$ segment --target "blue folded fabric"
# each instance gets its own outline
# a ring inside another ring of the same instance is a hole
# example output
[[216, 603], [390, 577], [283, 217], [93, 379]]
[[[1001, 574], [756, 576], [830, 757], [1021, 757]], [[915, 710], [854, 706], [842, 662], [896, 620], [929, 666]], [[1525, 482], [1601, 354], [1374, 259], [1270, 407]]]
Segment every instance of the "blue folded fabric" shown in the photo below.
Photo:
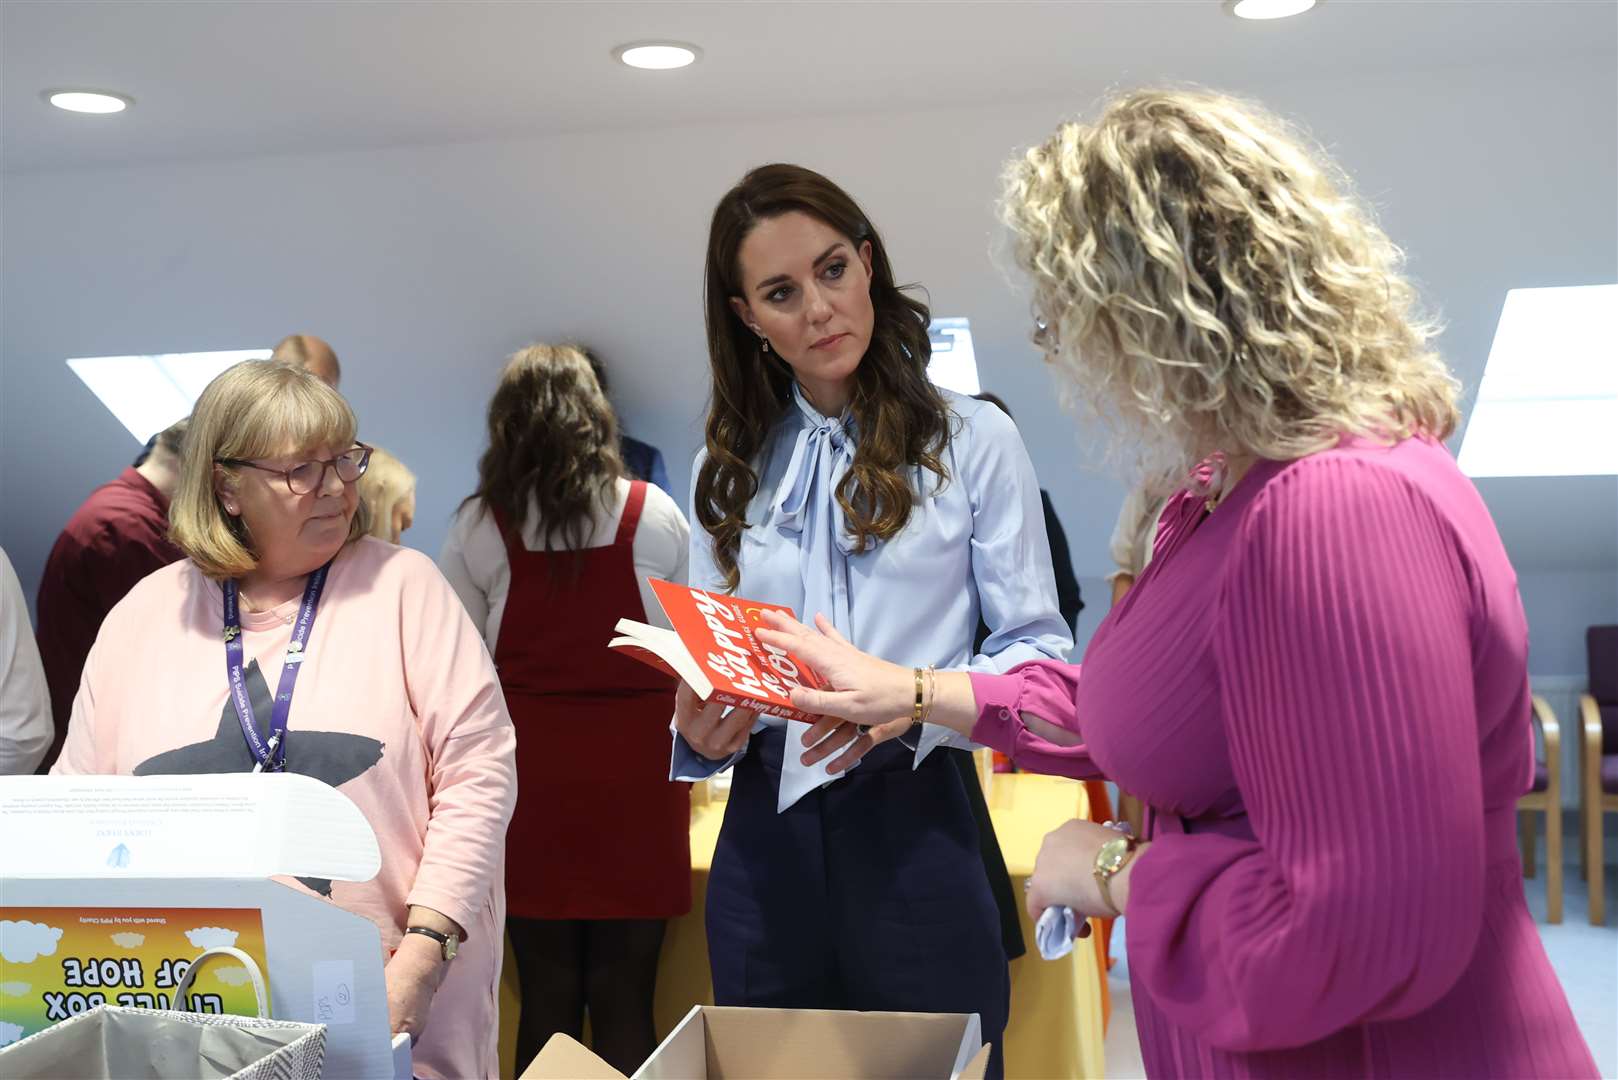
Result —
[[1041, 955], [1045, 960], [1057, 960], [1071, 953], [1080, 924], [1070, 907], [1064, 906], [1052, 906], [1045, 909], [1037, 922], [1035, 929], [1036, 944]]

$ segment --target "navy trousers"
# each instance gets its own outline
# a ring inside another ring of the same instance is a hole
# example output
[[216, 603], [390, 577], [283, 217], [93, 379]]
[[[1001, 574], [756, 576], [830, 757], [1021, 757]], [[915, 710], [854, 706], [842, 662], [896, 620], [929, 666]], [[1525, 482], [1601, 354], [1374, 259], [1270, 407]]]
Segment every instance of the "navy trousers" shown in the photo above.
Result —
[[1003, 1039], [1010, 1006], [1009, 975], [996, 903], [987, 880], [971, 806], [946, 749], [936, 750], [915, 770], [913, 752], [892, 741], [877, 748], [839, 782], [811, 793], [782, 814], [775, 812], [785, 730], [777, 727], [756, 734], [736, 771], [706, 893], [706, 927], [716, 1004], [734, 1006], [980, 1014], [984, 1040], [993, 1044], [990, 1077], [1003, 1076]]

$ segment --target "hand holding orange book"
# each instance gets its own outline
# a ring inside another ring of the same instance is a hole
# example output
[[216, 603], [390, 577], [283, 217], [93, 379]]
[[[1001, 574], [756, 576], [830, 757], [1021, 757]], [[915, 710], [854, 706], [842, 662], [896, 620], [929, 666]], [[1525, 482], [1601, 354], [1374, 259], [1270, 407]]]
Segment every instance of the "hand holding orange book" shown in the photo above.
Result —
[[624, 618], [615, 625], [618, 635], [607, 646], [684, 680], [703, 701], [711, 700], [791, 720], [813, 723], [818, 718], [791, 705], [790, 690], [797, 685], [818, 689], [825, 685], [810, 668], [791, 654], [764, 644], [754, 633], [764, 609], [797, 618], [790, 608], [764, 602], [747, 600], [649, 578], [649, 582], [672, 626], [671, 630]]

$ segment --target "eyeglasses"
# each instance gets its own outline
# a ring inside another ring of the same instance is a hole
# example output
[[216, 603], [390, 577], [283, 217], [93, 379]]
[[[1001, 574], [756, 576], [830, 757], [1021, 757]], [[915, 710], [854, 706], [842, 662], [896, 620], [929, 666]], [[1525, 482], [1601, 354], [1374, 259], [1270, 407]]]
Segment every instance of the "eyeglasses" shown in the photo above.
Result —
[[353, 448], [331, 459], [305, 461], [287, 469], [279, 469], [242, 459], [216, 458], [215, 463], [227, 466], [252, 468], [282, 476], [293, 495], [309, 495], [323, 486], [327, 469], [332, 469], [344, 484], [354, 483], [367, 471], [373, 447], [357, 443]]

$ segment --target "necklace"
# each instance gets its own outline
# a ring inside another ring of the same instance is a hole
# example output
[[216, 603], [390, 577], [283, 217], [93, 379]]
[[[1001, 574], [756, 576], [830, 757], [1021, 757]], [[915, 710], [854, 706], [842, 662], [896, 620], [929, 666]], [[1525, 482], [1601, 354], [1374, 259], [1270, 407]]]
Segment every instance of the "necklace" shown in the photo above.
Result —
[[1209, 481], [1214, 490], [1212, 494], [1204, 498], [1205, 511], [1210, 514], [1214, 512], [1222, 502], [1239, 483], [1253, 462], [1251, 458], [1241, 459], [1237, 467], [1233, 468], [1229, 458], [1221, 451], [1216, 457]]
[[[243, 596], [241, 607], [244, 613], [254, 615], [273, 614], [278, 607], [289, 606], [286, 604], [279, 604], [266, 607], [259, 607]], [[291, 625], [296, 617], [296, 610], [276, 617], [284, 624]]]

